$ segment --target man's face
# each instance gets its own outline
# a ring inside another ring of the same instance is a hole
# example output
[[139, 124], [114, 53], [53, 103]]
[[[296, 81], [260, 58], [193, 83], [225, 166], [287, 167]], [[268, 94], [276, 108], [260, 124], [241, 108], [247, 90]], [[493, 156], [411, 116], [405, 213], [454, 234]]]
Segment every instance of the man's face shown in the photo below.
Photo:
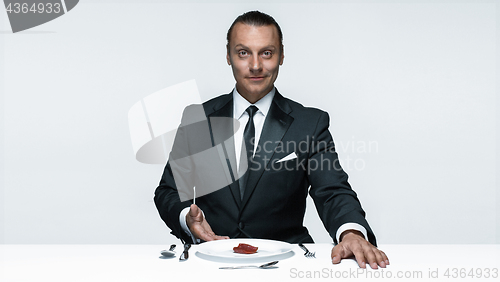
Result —
[[232, 67], [233, 74], [235, 78], [237, 91], [247, 100], [251, 103], [254, 103], [271, 91], [278, 74], [279, 66], [282, 65], [284, 57], [277, 30], [274, 25], [260, 26], [261, 27], [247, 25], [242, 23], [236, 23], [233, 28], [228, 48], [227, 59], [228, 64]]

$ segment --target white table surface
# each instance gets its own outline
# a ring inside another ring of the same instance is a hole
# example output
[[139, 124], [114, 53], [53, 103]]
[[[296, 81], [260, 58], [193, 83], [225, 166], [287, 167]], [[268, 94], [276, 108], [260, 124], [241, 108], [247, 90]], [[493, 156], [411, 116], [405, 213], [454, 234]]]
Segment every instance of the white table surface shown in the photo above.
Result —
[[[340, 265], [331, 265], [330, 253], [333, 244], [305, 244], [309, 249], [316, 252], [316, 259], [308, 259], [303, 256], [303, 252], [296, 244], [293, 250], [295, 255], [278, 263], [278, 268], [270, 269], [219, 270], [219, 266], [226, 266], [231, 264], [207, 261], [196, 256], [196, 245], [191, 248], [189, 260], [180, 263], [177, 256], [169, 259], [161, 258], [160, 251], [169, 247], [168, 245], [0, 245], [0, 282], [26, 281], [148, 281], [175, 281], [174, 279], [189, 279], [183, 281], [278, 281], [303, 279], [308, 280], [342, 280], [361, 281], [386, 280], [389, 275], [393, 281], [500, 281], [500, 245], [383, 245], [379, 246], [389, 257], [391, 265], [384, 269], [374, 270], [360, 270], [354, 260], [344, 260]], [[483, 277], [471, 277], [470, 273], [480, 273]], [[176, 250], [179, 255], [183, 247], [179, 243]], [[399, 275], [408, 276], [409, 278], [394, 279]], [[488, 271], [490, 278], [483, 278]], [[429, 277], [438, 275], [438, 279]]]

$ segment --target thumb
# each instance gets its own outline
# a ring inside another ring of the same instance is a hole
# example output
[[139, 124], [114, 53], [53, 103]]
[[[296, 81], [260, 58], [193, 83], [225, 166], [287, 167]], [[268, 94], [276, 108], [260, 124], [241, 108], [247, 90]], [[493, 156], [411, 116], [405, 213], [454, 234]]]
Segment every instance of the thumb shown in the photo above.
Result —
[[197, 205], [193, 204], [190, 206], [189, 215], [189, 216], [195, 219], [200, 221], [202, 218], [202, 214], [200, 209]]
[[331, 254], [332, 262], [333, 264], [337, 264], [340, 263], [341, 259], [345, 258], [349, 256], [348, 252], [346, 251], [342, 244], [337, 244], [337, 245], [333, 247]]

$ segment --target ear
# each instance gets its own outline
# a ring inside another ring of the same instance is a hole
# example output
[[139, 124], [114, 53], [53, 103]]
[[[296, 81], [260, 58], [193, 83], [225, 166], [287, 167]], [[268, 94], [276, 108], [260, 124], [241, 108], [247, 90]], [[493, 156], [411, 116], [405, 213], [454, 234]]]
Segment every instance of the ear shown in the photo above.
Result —
[[226, 56], [226, 58], [228, 65], [231, 65], [229, 51], [229, 46], [227, 43], [226, 47], [227, 51]]
[[281, 50], [280, 54], [281, 53], [279, 65], [282, 65], [284, 60], [284, 45], [281, 45]]

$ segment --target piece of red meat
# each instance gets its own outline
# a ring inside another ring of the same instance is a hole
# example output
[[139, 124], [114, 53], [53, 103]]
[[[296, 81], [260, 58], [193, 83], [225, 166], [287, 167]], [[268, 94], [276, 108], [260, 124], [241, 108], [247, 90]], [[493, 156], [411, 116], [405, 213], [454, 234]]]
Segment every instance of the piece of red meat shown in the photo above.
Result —
[[248, 254], [252, 254], [257, 252], [258, 248], [248, 244], [240, 243], [238, 246], [233, 248], [233, 251], [237, 253]]

